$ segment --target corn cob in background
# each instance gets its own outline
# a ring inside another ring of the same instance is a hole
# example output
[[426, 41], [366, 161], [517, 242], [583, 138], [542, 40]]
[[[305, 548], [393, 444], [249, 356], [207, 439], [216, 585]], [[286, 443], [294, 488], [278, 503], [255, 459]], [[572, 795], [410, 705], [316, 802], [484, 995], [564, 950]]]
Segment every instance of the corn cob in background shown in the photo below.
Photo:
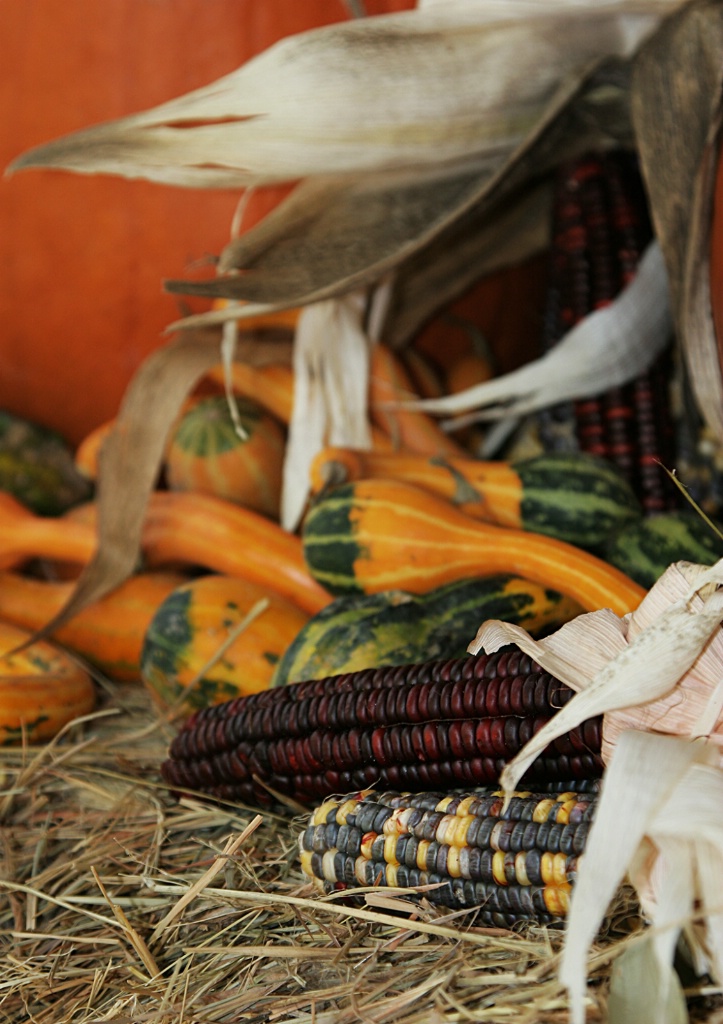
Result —
[[[268, 806], [274, 803], [273, 790], [305, 805], [334, 793], [377, 787], [415, 791], [496, 784], [503, 766], [574, 693], [524, 654], [513, 648], [495, 654], [360, 671], [264, 691], [195, 712], [174, 739], [161, 773], [169, 786], [198, 790], [216, 798]], [[534, 762], [525, 779], [529, 784], [559, 782], [569, 786], [601, 777], [601, 719], [590, 719], [554, 743]]]
[[[547, 351], [583, 317], [611, 302], [634, 275], [640, 257], [652, 234], [642, 185], [633, 154], [615, 152], [588, 156], [560, 168], [556, 182], [547, 302], [544, 314], [542, 346]], [[538, 437], [544, 450], [579, 450], [604, 457], [618, 467], [633, 488], [646, 515], [672, 510], [679, 506], [679, 494], [662, 467], [675, 467], [675, 431], [669, 391], [673, 365], [670, 346], [644, 376], [595, 397], [547, 410], [538, 417]]]
[[505, 809], [502, 793], [482, 789], [452, 794], [431, 793], [415, 794], [359, 792], [326, 801], [315, 809], [298, 839], [301, 869], [328, 893], [363, 887], [428, 887], [423, 893], [428, 902], [451, 908], [478, 908], [475, 918], [477, 925], [510, 928], [529, 920], [552, 925], [565, 916], [578, 865], [596, 807], [596, 793], [563, 792], [515, 793]]

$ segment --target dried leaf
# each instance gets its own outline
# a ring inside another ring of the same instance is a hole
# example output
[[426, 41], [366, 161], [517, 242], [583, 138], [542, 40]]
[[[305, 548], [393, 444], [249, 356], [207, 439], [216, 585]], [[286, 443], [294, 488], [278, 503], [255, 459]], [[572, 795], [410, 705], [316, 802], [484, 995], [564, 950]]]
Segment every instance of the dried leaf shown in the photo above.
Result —
[[[646, 908], [656, 929], [651, 941], [658, 986], [646, 989], [649, 1003], [637, 1004], [642, 1016], [622, 1018], [649, 1024], [677, 1024], [682, 1017], [673, 979], [672, 960], [677, 937], [686, 920], [694, 916], [696, 899], [703, 893], [697, 878], [699, 856], [708, 861], [713, 850], [720, 868], [723, 851], [723, 828], [720, 823], [720, 808], [723, 803], [723, 772], [710, 764], [718, 760], [717, 751], [704, 744], [646, 733], [630, 731], [622, 735], [605, 777], [605, 783], [580, 864], [566, 925], [565, 943], [560, 968], [560, 978], [569, 990], [572, 1024], [585, 1024], [586, 957], [608, 905], [632, 864], [639, 868], [633, 880], [637, 888], [648, 888], [658, 868], [653, 899], [649, 899]], [[707, 892], [708, 899], [713, 898], [712, 916], [719, 915], [719, 876]], [[620, 986], [627, 980], [624, 974], [613, 994], [613, 1005], [624, 996]], [[710, 965], [714, 975], [722, 975], [723, 962], [718, 958]], [[640, 873], [640, 864], [646, 859], [646, 871]], [[633, 779], [635, 799], [629, 798]], [[654, 855], [641, 859], [639, 851]]]
[[450, 173], [446, 179], [429, 181], [386, 173], [355, 178], [319, 178], [305, 181], [259, 225], [228, 245], [217, 266], [222, 276], [213, 281], [167, 281], [168, 291], [215, 297], [239, 298], [256, 303], [309, 303], [375, 282], [394, 268], [398, 275], [392, 314], [384, 338], [409, 332], [477, 275], [533, 253], [549, 236], [550, 185], [544, 178], [560, 161], [592, 147], [630, 143], [632, 136], [627, 109], [628, 71], [624, 61], [606, 60], [563, 83], [523, 143], [508, 157], [502, 152], [496, 173]]
[[[362, 325], [367, 298], [359, 292], [344, 297], [308, 306], [302, 310], [295, 337], [294, 360], [294, 401], [284, 464], [281, 523], [286, 530], [294, 531], [306, 507], [309, 490], [309, 468], [314, 457], [326, 444], [368, 449], [371, 442], [367, 411], [369, 378], [369, 341]], [[335, 337], [336, 345], [327, 344], [330, 337]]]
[[631, 90], [631, 107], [642, 171], [650, 199], [654, 226], [668, 265], [676, 324], [699, 411], [717, 438], [723, 441], [723, 385], [710, 304], [709, 257], [712, 203], [723, 94], [723, 8], [714, 0], [691, 3], [661, 25], [635, 57]]
[[676, 972], [669, 963], [666, 970], [660, 965], [653, 942], [647, 934], [641, 940], [630, 944], [616, 960], [612, 966], [608, 1004], [609, 1019], [617, 1024], [689, 1024], [685, 996]]
[[70, 135], [21, 155], [9, 168], [54, 167], [86, 173], [107, 173], [193, 187], [239, 187], [299, 179], [320, 174], [357, 175], [379, 170], [411, 170], [415, 175], [449, 173], [450, 168], [496, 169], [502, 152], [510, 153], [530, 131], [566, 76], [576, 74], [602, 55], [629, 55], [675, 2], [671, 0], [560, 6], [510, 2], [505, 5], [454, 4], [335, 24], [285, 38], [220, 80], [152, 109]]

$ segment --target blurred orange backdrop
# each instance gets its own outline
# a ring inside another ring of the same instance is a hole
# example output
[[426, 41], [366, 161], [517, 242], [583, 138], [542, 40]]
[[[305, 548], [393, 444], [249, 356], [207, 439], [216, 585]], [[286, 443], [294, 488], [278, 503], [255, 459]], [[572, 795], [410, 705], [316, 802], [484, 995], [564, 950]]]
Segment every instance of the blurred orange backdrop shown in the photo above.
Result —
[[[163, 279], [198, 273], [196, 266], [225, 245], [239, 195], [229, 191], [192, 191], [118, 179], [31, 171], [0, 179], [0, 406], [61, 430], [72, 443], [115, 412], [130, 377], [145, 355], [163, 342], [163, 328], [180, 313], [176, 299], [162, 292]], [[173, 98], [229, 72], [283, 36], [350, 17], [344, 0], [43, 0], [0, 0], [0, 166], [4, 167], [25, 149], [87, 125], [119, 117]], [[365, 7], [370, 14], [413, 8], [414, 0], [367, 0]], [[278, 192], [255, 196], [244, 223], [249, 226], [278, 199]]]

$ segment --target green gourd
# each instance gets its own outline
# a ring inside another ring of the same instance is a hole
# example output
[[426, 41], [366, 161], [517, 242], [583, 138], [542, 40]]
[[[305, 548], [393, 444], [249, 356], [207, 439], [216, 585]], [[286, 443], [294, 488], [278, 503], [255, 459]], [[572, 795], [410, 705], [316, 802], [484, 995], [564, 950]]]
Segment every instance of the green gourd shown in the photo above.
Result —
[[340, 597], [310, 619], [290, 645], [276, 668], [272, 682], [274, 686], [367, 668], [403, 664], [462, 655], [485, 619], [496, 618], [519, 624], [534, 634], [558, 626], [574, 617], [581, 610], [576, 603], [558, 593], [511, 574], [498, 574], [493, 576], [460, 580], [422, 595], [395, 590], [375, 594]]

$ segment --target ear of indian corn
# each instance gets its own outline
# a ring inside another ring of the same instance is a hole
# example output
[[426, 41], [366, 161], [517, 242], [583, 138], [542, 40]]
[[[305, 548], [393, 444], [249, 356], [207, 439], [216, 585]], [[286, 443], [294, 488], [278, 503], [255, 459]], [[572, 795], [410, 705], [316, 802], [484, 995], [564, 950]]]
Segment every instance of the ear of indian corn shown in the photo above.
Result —
[[[612, 152], [605, 154], [592, 154], [560, 167], [556, 181], [547, 301], [543, 331], [543, 347], [549, 349], [584, 316], [611, 303], [634, 276], [642, 253], [652, 234], [640, 175], [630, 154]], [[647, 372], [625, 385], [562, 407], [556, 407], [540, 415], [540, 437], [546, 449], [571, 448], [606, 458], [620, 470], [637, 495], [646, 515], [677, 508], [680, 496], [661, 467], [673, 465], [674, 427], [668, 391], [671, 370], [671, 354], [668, 348]]]
[[301, 869], [326, 893], [368, 887], [423, 888], [423, 894], [429, 902], [456, 909], [478, 908], [477, 924], [508, 928], [526, 919], [551, 924], [565, 916], [572, 887], [596, 805], [596, 792], [517, 792], [505, 807], [504, 794], [489, 788], [449, 794], [435, 793], [420, 794], [364, 791], [328, 800], [316, 808], [298, 839]]
[[[271, 789], [306, 804], [336, 792], [366, 789], [373, 785], [402, 790], [419, 790], [495, 784], [504, 765], [574, 693], [517, 649], [509, 649], [495, 654], [360, 671], [263, 691], [194, 713], [176, 737], [162, 771], [169, 785], [202, 791], [216, 798], [273, 804]], [[525, 778], [542, 782], [596, 778], [602, 773], [600, 719], [591, 719], [555, 742], [536, 761]]]

